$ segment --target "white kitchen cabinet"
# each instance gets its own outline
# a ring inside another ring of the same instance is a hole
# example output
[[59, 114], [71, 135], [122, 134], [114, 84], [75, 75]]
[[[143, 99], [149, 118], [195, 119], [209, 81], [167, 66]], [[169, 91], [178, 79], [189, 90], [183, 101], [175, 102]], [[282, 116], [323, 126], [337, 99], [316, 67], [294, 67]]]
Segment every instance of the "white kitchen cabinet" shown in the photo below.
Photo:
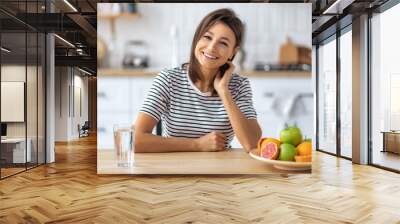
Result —
[[134, 94], [133, 90], [131, 86], [131, 78], [127, 77], [99, 77], [97, 82], [98, 86], [97, 98], [98, 100], [98, 111], [101, 112], [122, 112], [120, 111], [128, 112], [131, 110], [132, 104], [132, 95]]
[[133, 89], [133, 93], [132, 96], [133, 98], [132, 103], [133, 101], [132, 107], [132, 111], [135, 115], [139, 111], [151, 87], [154, 79], [154, 77], [137, 77], [132, 79], [131, 88]]
[[116, 124], [131, 124], [132, 122], [130, 113], [122, 112], [124, 113], [118, 112], [111, 113], [107, 112], [100, 112], [102, 113], [98, 113], [97, 134], [97, 140], [98, 148], [101, 149], [106, 149], [113, 148], [113, 126]]
[[152, 84], [154, 77], [151, 76], [147, 77], [137, 77], [129, 76], [131, 77], [111, 76], [100, 76], [98, 79], [98, 114], [97, 147], [101, 149], [113, 148], [113, 124], [130, 124], [134, 123], [144, 100]]
[[[285, 127], [285, 123], [289, 125], [297, 125], [302, 131], [305, 136], [311, 137], [313, 133], [313, 92], [311, 78], [303, 77], [296, 78], [278, 77], [251, 77], [249, 78], [253, 94], [253, 103], [258, 116], [257, 118], [262, 130], [262, 136], [279, 138], [280, 131]], [[235, 138], [232, 143], [232, 147], [237, 148], [241, 146], [237, 139]]]

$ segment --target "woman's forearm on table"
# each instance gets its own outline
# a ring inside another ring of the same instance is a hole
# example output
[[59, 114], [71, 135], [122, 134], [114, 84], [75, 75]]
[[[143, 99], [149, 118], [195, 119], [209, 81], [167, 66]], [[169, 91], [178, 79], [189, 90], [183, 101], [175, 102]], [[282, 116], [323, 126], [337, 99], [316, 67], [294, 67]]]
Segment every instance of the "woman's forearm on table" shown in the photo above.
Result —
[[195, 139], [185, 138], [168, 137], [168, 138], [147, 133], [139, 133], [141, 134], [136, 134], [135, 139], [135, 152], [169, 152], [190, 151], [198, 151]]
[[256, 147], [258, 141], [261, 136], [261, 130], [259, 126], [256, 122], [252, 122], [248, 119], [244, 115], [234, 101], [229, 91], [223, 93], [221, 97], [230, 120], [233, 129], [239, 141], [244, 148], [247, 152], [251, 149]]

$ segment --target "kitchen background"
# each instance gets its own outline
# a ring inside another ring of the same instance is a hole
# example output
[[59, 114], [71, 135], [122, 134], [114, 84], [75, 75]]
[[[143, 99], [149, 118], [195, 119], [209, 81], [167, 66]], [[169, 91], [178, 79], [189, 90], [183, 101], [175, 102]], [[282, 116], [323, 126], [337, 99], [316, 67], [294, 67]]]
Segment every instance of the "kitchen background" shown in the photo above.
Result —
[[[295, 124], [299, 126], [307, 137], [313, 136], [314, 128], [313, 120], [314, 108], [313, 87], [311, 77], [311, 4], [269, 4], [241, 3], [183, 4], [155, 4], [149, 3], [135, 4], [113, 3], [100, 3], [98, 7], [98, 25], [97, 29], [98, 43], [98, 148], [113, 148], [113, 137], [112, 130], [113, 124], [134, 122], [137, 114], [157, 72], [162, 69], [178, 66], [187, 61], [189, 55], [191, 43], [197, 25], [204, 16], [215, 9], [226, 7], [233, 9], [245, 24], [246, 30], [242, 51], [236, 56], [234, 62], [237, 66], [238, 73], [249, 78], [252, 86], [254, 103], [263, 132], [263, 136], [279, 137], [279, 131], [284, 128], [285, 124]], [[240, 147], [235, 138], [233, 146]]]

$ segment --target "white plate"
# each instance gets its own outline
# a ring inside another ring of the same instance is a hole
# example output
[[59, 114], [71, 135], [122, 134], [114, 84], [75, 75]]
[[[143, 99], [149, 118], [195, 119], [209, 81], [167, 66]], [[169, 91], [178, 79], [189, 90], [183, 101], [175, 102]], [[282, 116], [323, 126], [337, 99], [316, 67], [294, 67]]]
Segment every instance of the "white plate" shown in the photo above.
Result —
[[312, 166], [312, 162], [296, 162], [276, 160], [267, 159], [262, 157], [257, 154], [258, 150], [256, 149], [252, 149], [249, 154], [250, 154], [251, 157], [255, 159], [266, 163], [272, 165], [276, 168], [278, 169], [294, 171], [299, 170], [297, 171], [306, 170], [310, 170]]

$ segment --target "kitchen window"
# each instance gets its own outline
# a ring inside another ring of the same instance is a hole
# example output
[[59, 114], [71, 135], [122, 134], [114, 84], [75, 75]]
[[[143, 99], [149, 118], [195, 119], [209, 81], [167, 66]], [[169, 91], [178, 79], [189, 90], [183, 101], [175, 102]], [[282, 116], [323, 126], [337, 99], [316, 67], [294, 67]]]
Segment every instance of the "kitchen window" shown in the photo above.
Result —
[[344, 157], [352, 158], [352, 93], [352, 34], [351, 25], [342, 30], [342, 33], [340, 37], [340, 58], [339, 60], [340, 66], [340, 106], [340, 155]]
[[400, 105], [399, 101], [400, 91], [400, 66], [398, 58], [398, 52], [400, 52], [400, 33], [397, 27], [400, 20], [400, 4], [398, 4], [380, 13], [374, 14], [370, 21], [371, 25], [371, 81], [370, 86], [371, 96], [370, 101], [371, 107], [370, 115], [371, 125], [370, 129], [371, 135], [372, 147], [370, 150], [371, 164], [400, 171]]
[[338, 32], [320, 43], [317, 48], [317, 82], [318, 88], [317, 105], [318, 103], [317, 112], [318, 117], [317, 122], [317, 150], [351, 160], [352, 156], [352, 28], [351, 24], [342, 29]]
[[324, 151], [329, 153], [336, 154], [336, 93], [336, 40], [336, 36], [331, 36], [326, 42], [319, 45], [318, 50], [318, 84], [318, 121], [318, 150]]

